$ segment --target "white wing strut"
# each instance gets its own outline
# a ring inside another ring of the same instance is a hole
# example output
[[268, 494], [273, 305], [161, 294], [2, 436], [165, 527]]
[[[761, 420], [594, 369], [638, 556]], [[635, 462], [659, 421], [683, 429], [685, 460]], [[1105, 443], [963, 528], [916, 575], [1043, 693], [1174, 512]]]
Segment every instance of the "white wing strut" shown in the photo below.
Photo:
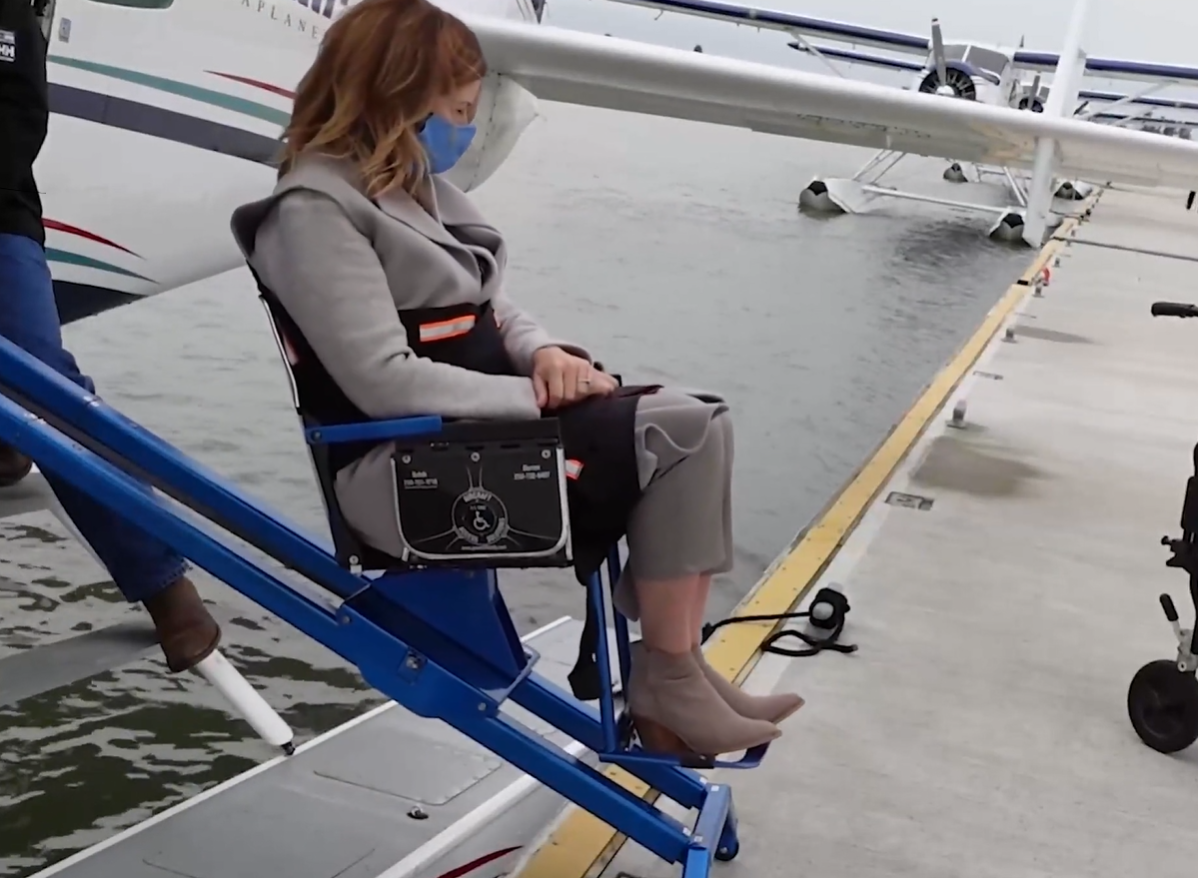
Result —
[[[1085, 70], [1085, 55], [1080, 45], [1088, 7], [1088, 0], [1078, 0], [1075, 4], [1043, 115], [1058, 118], [1073, 116]], [[1023, 233], [1024, 240], [1033, 247], [1041, 246], [1046, 235], [1048, 216], [1051, 207], [1053, 178], [1057, 157], [1057, 144], [1051, 137], [1041, 136], [1036, 142]]]
[[542, 99], [734, 126], [776, 134], [1004, 167], [1032, 167], [1037, 139], [1055, 141], [1057, 173], [1076, 179], [1198, 189], [1198, 143], [1109, 127], [1046, 113], [1031, 113], [699, 53], [670, 49], [626, 40], [492, 18], [462, 16], [480, 37], [491, 70], [514, 80]]

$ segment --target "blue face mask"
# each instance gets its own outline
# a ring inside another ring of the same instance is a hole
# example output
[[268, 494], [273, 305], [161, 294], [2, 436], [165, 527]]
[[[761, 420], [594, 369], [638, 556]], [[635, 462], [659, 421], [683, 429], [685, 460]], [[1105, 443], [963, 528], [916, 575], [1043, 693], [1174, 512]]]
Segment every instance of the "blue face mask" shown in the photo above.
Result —
[[426, 151], [430, 172], [437, 175], [443, 173], [454, 167], [468, 149], [476, 133], [476, 128], [473, 124], [457, 125], [434, 113], [425, 120], [418, 132], [418, 139]]

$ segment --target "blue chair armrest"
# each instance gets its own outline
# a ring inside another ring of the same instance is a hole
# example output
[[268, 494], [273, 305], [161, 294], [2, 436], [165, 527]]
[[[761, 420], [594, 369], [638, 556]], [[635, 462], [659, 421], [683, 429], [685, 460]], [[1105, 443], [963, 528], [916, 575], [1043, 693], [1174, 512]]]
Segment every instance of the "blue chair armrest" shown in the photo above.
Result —
[[415, 416], [410, 417], [350, 424], [311, 427], [305, 429], [305, 438], [309, 445], [330, 445], [362, 441], [383, 441], [414, 436], [438, 434], [442, 431], [443, 422], [441, 416]]

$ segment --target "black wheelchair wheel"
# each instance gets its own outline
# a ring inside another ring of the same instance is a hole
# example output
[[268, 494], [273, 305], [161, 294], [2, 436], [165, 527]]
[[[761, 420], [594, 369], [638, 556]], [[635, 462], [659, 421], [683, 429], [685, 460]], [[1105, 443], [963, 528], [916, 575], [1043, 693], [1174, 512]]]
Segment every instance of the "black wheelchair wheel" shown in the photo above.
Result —
[[1173, 753], [1185, 749], [1198, 740], [1198, 680], [1193, 673], [1186, 673], [1179, 670], [1174, 660], [1157, 660], [1144, 665], [1133, 678], [1128, 693], [1128, 710], [1131, 723], [1137, 734], [1146, 745], [1160, 753]]

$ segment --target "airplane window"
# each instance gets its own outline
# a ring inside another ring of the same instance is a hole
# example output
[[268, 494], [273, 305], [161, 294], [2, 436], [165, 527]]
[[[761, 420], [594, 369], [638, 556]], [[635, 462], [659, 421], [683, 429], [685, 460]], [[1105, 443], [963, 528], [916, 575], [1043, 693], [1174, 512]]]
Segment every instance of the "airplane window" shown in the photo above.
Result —
[[[962, 61], [969, 46], [965, 44], [946, 44], [944, 48], [945, 61]], [[934, 69], [936, 62], [933, 54], [930, 52], [925, 63], [928, 70]]]
[[967, 61], [975, 67], [997, 74], [1002, 74], [1010, 62], [1008, 57], [1001, 52], [975, 47], [969, 49]]
[[102, 4], [141, 9], [166, 9], [173, 5], [174, 0], [90, 0], [93, 2]]

